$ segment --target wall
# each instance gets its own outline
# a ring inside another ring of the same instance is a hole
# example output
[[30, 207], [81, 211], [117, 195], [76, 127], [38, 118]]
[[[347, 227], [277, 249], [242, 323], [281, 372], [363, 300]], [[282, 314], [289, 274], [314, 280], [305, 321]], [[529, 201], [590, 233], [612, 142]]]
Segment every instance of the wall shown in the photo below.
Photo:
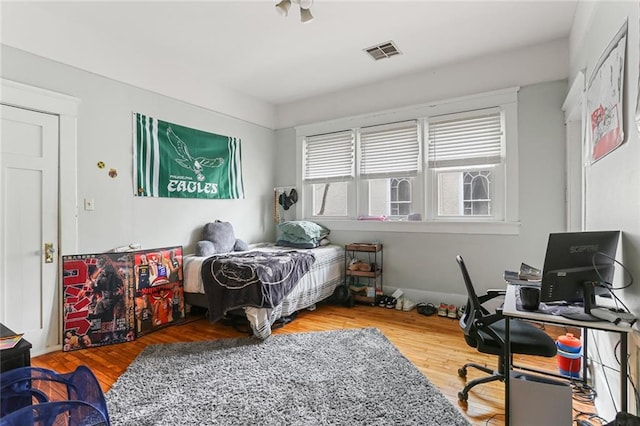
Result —
[[277, 106], [276, 111], [276, 122], [279, 129], [336, 119], [425, 103], [431, 101], [453, 98], [483, 92], [517, 86], [523, 86], [545, 81], [554, 81], [568, 78], [568, 39], [560, 39], [543, 44], [481, 57], [387, 80], [377, 83]]
[[[426, 300], [434, 303], [445, 302], [461, 304], [466, 300], [466, 293], [455, 256], [461, 254], [479, 291], [503, 286], [502, 275], [505, 269], [518, 269], [521, 262], [542, 267], [548, 232], [562, 231], [564, 226], [564, 147], [562, 118], [560, 107], [566, 91], [566, 81], [560, 81], [523, 87], [519, 94], [519, 120], [520, 220], [520, 235], [445, 234], [425, 233], [399, 233], [391, 232], [377, 233], [347, 232], [333, 233], [332, 239], [341, 243], [376, 239], [384, 243], [385, 285], [402, 288], [409, 295], [417, 300]], [[544, 171], [539, 167], [545, 163]]]
[[[2, 2], [2, 40], [5, 45], [17, 47], [46, 58], [54, 57], [64, 63], [83, 69], [99, 69], [116, 80], [197, 105], [273, 129], [275, 121], [275, 113], [272, 105], [248, 95], [225, 87], [213, 80], [205, 69], [183, 64], [178, 53], [167, 65], [167, 53], [160, 48], [156, 51], [152, 45], [145, 46], [145, 54], [139, 54], [137, 50], [117, 50], [118, 40], [113, 39], [126, 37], [125, 32], [116, 36], [98, 31], [87, 31], [87, 22], [81, 19], [73, 19], [58, 7], [34, 2]], [[141, 29], [147, 37], [152, 37], [153, 29], [159, 25], [156, 21]], [[94, 10], [114, 7], [105, 2], [101, 5], [91, 5]], [[68, 46], [84, 50], [80, 59]], [[149, 7], [143, 4], [130, 4], [130, 8]], [[55, 32], [55, 37], [47, 38], [42, 35]], [[122, 16], [122, 21], [118, 20], [119, 26], [128, 20]], [[184, 82], [197, 82], [197, 84], [176, 84]], [[179, 21], [186, 17], [172, 16]], [[82, 41], [77, 41], [78, 34], [82, 34]], [[161, 71], [149, 73], [150, 68]], [[171, 7], [167, 2], [161, 6]]]
[[[586, 180], [585, 205], [586, 220], [585, 230], [618, 229], [623, 231], [622, 250], [618, 257], [632, 273], [636, 280], [640, 279], [640, 175], [640, 136], [634, 120], [638, 90], [640, 52], [639, 19], [639, 2], [580, 2], [570, 36], [570, 60], [571, 80], [583, 68], [588, 81], [600, 56], [623, 23], [624, 19], [628, 17], [627, 49], [623, 100], [625, 141], [623, 145], [596, 163], [585, 167]], [[619, 400], [619, 385], [618, 374], [608, 368], [596, 368], [596, 388], [602, 397], [597, 399], [599, 412], [604, 414], [605, 418], [610, 419], [620, 406], [612, 403]], [[612, 368], [619, 368], [614, 351], [618, 338], [609, 334], [596, 335], [601, 362]], [[637, 283], [631, 287], [618, 293], [633, 312], [640, 313], [640, 287]], [[633, 371], [637, 369], [637, 358], [636, 339], [631, 340]], [[624, 275], [618, 272], [617, 281], [622, 282]], [[637, 384], [637, 371], [634, 375]]]
[[[77, 251], [81, 253], [105, 251], [115, 247], [135, 242], [147, 248], [184, 244], [186, 252], [192, 252], [204, 224], [216, 219], [230, 221], [234, 226], [237, 237], [249, 242], [271, 241], [275, 230], [272, 221], [272, 196], [274, 188], [276, 144], [273, 130], [269, 129], [109, 79], [2, 45], [1, 77], [7, 79], [74, 96], [81, 100], [78, 118], [78, 146], [77, 150], [78, 238]], [[132, 178], [132, 112], [138, 112], [178, 124], [224, 135], [239, 137], [242, 141], [242, 163], [246, 198], [241, 200], [186, 200], [134, 197]], [[82, 204], [85, 198], [94, 199], [95, 211], [85, 211]], [[109, 168], [117, 168], [118, 176], [114, 180], [106, 175]], [[104, 161], [106, 169], [96, 168], [97, 161]]]
[[[503, 286], [502, 274], [506, 268], [518, 268], [521, 261], [542, 267], [548, 232], [564, 231], [565, 221], [564, 195], [565, 183], [565, 159], [563, 115], [560, 109], [567, 92], [566, 75], [568, 71], [566, 43], [555, 42], [517, 52], [506, 53], [433, 70], [405, 79], [405, 85], [397, 81], [389, 83], [398, 93], [379, 99], [376, 90], [387, 87], [386, 83], [310, 100], [280, 108], [279, 122], [301, 124], [311, 119], [309, 111], [314, 112], [320, 121], [336, 118], [340, 113], [363, 114], [398, 107], [408, 107], [409, 103], [399, 104], [402, 98], [422, 102], [443, 99], [524, 84], [519, 93], [518, 130], [519, 142], [520, 198], [520, 235], [483, 235], [383, 232], [333, 231], [331, 241], [341, 244], [350, 242], [380, 240], [384, 245], [384, 284], [387, 289], [402, 288], [408, 296], [420, 301], [463, 303], [467, 297], [455, 256], [462, 255], [479, 290]], [[278, 130], [277, 182], [284, 185], [295, 181], [295, 132], [290, 128]], [[432, 93], [423, 88], [436, 88]], [[363, 99], [370, 101], [365, 107]]]

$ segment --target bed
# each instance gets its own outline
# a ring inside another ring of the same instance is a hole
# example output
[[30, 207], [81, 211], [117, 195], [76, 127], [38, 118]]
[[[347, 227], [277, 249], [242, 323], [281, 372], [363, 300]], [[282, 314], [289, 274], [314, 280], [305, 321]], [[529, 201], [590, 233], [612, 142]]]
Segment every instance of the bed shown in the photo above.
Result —
[[[296, 252], [308, 253], [312, 254], [315, 260], [307, 271], [277, 305], [267, 308], [260, 308], [252, 306], [243, 306], [245, 314], [250, 323], [254, 335], [262, 339], [267, 338], [271, 333], [271, 327], [274, 322], [282, 317], [290, 316], [296, 312], [305, 309], [313, 310], [316, 304], [332, 295], [336, 287], [344, 281], [344, 249], [340, 246], [331, 244], [311, 249], [295, 249]], [[211, 290], [207, 296], [203, 274], [210, 274], [209, 267], [212, 257], [200, 257], [192, 255], [186, 255], [183, 262], [185, 302], [190, 305], [206, 308], [210, 310], [220, 311], [220, 307], [215, 305], [216, 301], [211, 299]], [[276, 246], [272, 243], [251, 244], [249, 252], [258, 252], [274, 253], [291, 252], [293, 248]], [[214, 322], [218, 318], [211, 318]]]

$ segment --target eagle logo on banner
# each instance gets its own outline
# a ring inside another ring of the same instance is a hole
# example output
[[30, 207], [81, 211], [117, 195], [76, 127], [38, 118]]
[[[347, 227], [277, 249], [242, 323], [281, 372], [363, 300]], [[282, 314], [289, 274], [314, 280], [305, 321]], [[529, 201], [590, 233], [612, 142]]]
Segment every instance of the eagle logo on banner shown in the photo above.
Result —
[[166, 132], [168, 140], [180, 157], [174, 160], [183, 167], [193, 171], [198, 181], [204, 181], [205, 177], [202, 171], [204, 167], [214, 168], [224, 165], [224, 159], [220, 157], [212, 159], [205, 158], [203, 157], [193, 158], [189, 152], [186, 143], [179, 138], [173, 131], [173, 130], [170, 126]]

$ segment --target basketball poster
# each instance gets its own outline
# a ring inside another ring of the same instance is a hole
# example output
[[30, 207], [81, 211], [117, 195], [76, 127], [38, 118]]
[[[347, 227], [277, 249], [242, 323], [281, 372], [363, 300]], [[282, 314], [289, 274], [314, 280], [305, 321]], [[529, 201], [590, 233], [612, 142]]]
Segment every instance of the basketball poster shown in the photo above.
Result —
[[135, 304], [136, 332], [138, 336], [155, 330], [184, 320], [185, 316], [184, 298], [182, 280], [182, 247], [170, 247], [133, 252], [135, 291]]

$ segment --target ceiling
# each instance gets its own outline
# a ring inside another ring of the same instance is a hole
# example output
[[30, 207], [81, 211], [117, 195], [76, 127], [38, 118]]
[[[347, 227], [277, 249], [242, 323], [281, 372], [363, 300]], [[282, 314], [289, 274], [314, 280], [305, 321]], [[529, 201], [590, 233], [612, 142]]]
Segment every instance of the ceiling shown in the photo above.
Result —
[[[1, 2], [2, 28], [0, 35], [2, 43], [109, 77], [134, 84], [142, 73], [150, 82], [160, 75], [217, 85], [272, 105], [279, 105], [421, 71], [475, 57], [528, 46], [568, 37], [577, 1], [349, 1], [316, 0], [311, 9], [315, 19], [307, 24], [301, 24], [296, 6], [292, 5], [288, 18], [277, 15], [275, 8], [276, 0], [246, 1], [221, 1], [171, 2], [165, 1]], [[362, 49], [390, 40], [394, 41], [403, 54], [375, 62]]]

